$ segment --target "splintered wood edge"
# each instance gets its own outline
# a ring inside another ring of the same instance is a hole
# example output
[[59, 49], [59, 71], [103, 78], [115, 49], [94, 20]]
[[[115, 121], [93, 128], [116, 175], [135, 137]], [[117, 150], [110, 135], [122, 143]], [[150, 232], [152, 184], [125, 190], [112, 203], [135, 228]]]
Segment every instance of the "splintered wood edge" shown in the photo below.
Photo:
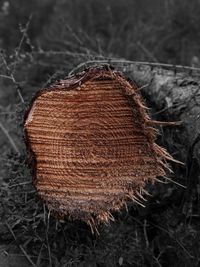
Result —
[[[47, 88], [45, 88], [36, 93], [36, 94], [32, 100], [30, 105], [25, 114], [24, 119], [24, 138], [28, 153], [29, 164], [31, 168], [32, 172], [33, 180], [33, 184], [35, 185], [37, 165], [37, 160], [36, 156], [31, 147], [31, 141], [28, 135], [26, 128], [27, 119], [31, 117], [31, 113], [33, 112], [34, 108], [34, 103], [37, 98], [47, 92], [57, 90], [72, 90], [83, 83], [89, 80], [100, 78], [104, 78], [111, 77], [116, 80], [121, 84], [125, 94], [131, 97], [137, 107], [143, 121], [142, 126], [144, 133], [147, 138], [149, 145], [154, 153], [154, 160], [158, 163], [158, 167], [165, 176], [166, 170], [170, 170], [168, 166], [167, 161], [175, 161], [172, 157], [166, 150], [155, 143], [157, 131], [153, 126], [155, 121], [152, 121], [149, 116], [147, 108], [141, 95], [140, 91], [138, 87], [134, 82], [129, 79], [125, 78], [121, 72], [113, 70], [112, 68], [107, 65], [106, 66], [94, 67], [88, 69], [80, 73], [70, 77], [65, 80], [61, 80]], [[94, 231], [98, 232], [97, 225], [102, 222], [108, 223], [109, 221], [114, 219], [110, 212], [120, 210], [123, 206], [127, 207], [126, 206], [127, 201], [131, 200], [143, 206], [142, 202], [144, 199], [143, 195], [148, 194], [148, 193], [142, 186], [138, 191], [134, 191], [128, 195], [124, 195], [124, 197], [120, 199], [116, 205], [114, 210], [106, 211], [98, 217], [93, 218], [93, 213], [88, 219], [83, 219], [91, 228], [92, 232]], [[56, 213], [57, 217], [63, 219], [63, 214]], [[156, 177], [150, 182], [159, 181]], [[72, 218], [69, 213], [70, 219], [77, 219], [72, 216]]]

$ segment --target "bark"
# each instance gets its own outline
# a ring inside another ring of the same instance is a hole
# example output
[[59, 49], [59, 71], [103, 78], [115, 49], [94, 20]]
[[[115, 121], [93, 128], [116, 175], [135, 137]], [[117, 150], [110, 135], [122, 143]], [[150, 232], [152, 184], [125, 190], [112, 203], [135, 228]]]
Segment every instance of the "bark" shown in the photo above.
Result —
[[189, 152], [189, 156], [196, 159], [200, 166], [200, 101], [199, 78], [197, 73], [177, 72], [176, 73], [176, 69], [169, 70], [163, 69], [156, 67], [152, 68], [151, 66], [143, 66], [139, 68], [137, 67], [133, 68], [131, 72], [129, 70], [129, 76], [138, 83], [141, 87], [144, 86], [142, 90], [155, 106], [158, 110], [162, 110], [166, 117], [169, 119], [179, 120], [182, 121], [182, 127], [181, 140], [184, 147], [186, 147]]

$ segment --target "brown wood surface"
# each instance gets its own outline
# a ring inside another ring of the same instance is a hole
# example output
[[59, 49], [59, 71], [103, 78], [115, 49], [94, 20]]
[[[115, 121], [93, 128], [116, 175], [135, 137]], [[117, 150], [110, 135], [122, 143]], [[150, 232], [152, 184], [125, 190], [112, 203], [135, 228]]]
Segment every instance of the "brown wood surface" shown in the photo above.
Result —
[[91, 224], [112, 219], [110, 212], [119, 209], [130, 199], [138, 202], [144, 190], [145, 181], [154, 181], [157, 176], [165, 175], [165, 161], [170, 157], [165, 150], [155, 144], [156, 131], [151, 125], [151, 121], [148, 115], [137, 86], [130, 83], [119, 73], [105, 68], [99, 69], [91, 69], [75, 77], [61, 81], [47, 89], [40, 91], [35, 98], [27, 114], [25, 122], [25, 130], [28, 148], [34, 158], [35, 185], [39, 195], [47, 204], [50, 210], [58, 214], [66, 215], [74, 219], [81, 219]]

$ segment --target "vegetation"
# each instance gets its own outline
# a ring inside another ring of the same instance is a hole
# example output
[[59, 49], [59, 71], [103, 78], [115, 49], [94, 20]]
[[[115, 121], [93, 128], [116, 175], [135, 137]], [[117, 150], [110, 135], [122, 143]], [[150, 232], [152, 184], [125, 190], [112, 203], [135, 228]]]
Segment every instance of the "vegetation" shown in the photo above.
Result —
[[[199, 48], [200, 36], [198, 27], [200, 22], [199, 12], [200, 4], [198, 0], [189, 1], [129, 0], [112, 0], [104, 1], [100, 0], [74, 1], [30, 0], [0, 1], [0, 44], [1, 48], [0, 61], [0, 143], [1, 150], [0, 169], [0, 242], [1, 252], [0, 257], [2, 266], [139, 266], [200, 266], [199, 197], [199, 191], [196, 184], [190, 183], [187, 173], [187, 167], [173, 166], [174, 174], [189, 190], [172, 183], [166, 184], [147, 185], [148, 189], [151, 194], [145, 208], [131, 205], [127, 211], [123, 210], [115, 215], [115, 221], [110, 226], [102, 225], [99, 230], [100, 236], [92, 235], [89, 227], [80, 222], [68, 222], [57, 221], [48, 211], [38, 198], [32, 183], [23, 137], [23, 116], [34, 93], [60, 77], [64, 76], [79, 63], [89, 60], [114, 57], [134, 60], [180, 64], [198, 67], [200, 54]], [[157, 142], [166, 147], [173, 155], [178, 147], [179, 152], [176, 156], [181, 160], [185, 159], [185, 148], [180, 142], [178, 134], [175, 130], [166, 128]]]

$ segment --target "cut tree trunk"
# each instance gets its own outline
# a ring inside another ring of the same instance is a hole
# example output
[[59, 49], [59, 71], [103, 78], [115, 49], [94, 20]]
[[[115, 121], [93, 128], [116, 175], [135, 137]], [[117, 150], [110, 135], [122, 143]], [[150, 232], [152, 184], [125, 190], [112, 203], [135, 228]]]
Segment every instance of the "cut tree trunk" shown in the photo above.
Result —
[[147, 181], [153, 182], [157, 180], [156, 177], [165, 175], [167, 167], [166, 160], [172, 160], [169, 154], [155, 143], [156, 130], [152, 127], [155, 123], [149, 117], [137, 86], [130, 83], [122, 74], [107, 67], [91, 68], [91, 69], [65, 80], [60, 81], [46, 89], [39, 91], [32, 103], [25, 119], [25, 129], [27, 146], [34, 160], [33, 168], [35, 175], [34, 182], [39, 195], [46, 203], [50, 210], [62, 216], [66, 215], [74, 219], [80, 219], [85, 221], [93, 227], [100, 222], [106, 222], [113, 217], [110, 212], [118, 210], [129, 200], [139, 203]]
[[[121, 71], [135, 83], [130, 88], [128, 93], [125, 88], [126, 97], [133, 106], [136, 104], [134, 99], [130, 101], [130, 96], [140, 99], [139, 93], [140, 89], [151, 102], [156, 110], [164, 115], [165, 119], [177, 121], [181, 121], [182, 123], [179, 130], [181, 146], [185, 148], [186, 154], [182, 159], [186, 162], [187, 175], [186, 173], [187, 178], [191, 176], [196, 177], [195, 183], [199, 183], [198, 179], [200, 172], [200, 97], [199, 86], [200, 70], [185, 67], [176, 67], [165, 65], [120, 61], [111, 61], [107, 62], [87, 62], [79, 67], [78, 72], [82, 68], [93, 65], [98, 65], [103, 63], [107, 63], [116, 69]], [[36, 186], [40, 195], [47, 203], [50, 208], [70, 216], [75, 219], [82, 219], [90, 223], [94, 221], [106, 221], [110, 218], [110, 211], [117, 210], [127, 201], [126, 197], [131, 197], [137, 201], [135, 193], [140, 191], [143, 186], [144, 178], [142, 181], [141, 186], [136, 186], [134, 175], [132, 177], [132, 182], [129, 181], [129, 185], [125, 183], [124, 197], [120, 198], [115, 192], [112, 196], [108, 194], [108, 200], [105, 196], [102, 200], [102, 203], [107, 203], [106, 205], [102, 204], [96, 200], [96, 197], [91, 195], [90, 186], [86, 188], [86, 194], [88, 198], [88, 201], [84, 203], [81, 199], [82, 192], [78, 188], [78, 184], [76, 185], [78, 190], [77, 193], [78, 199], [73, 195], [74, 191], [70, 191], [70, 182], [67, 186], [69, 190], [67, 192], [69, 201], [66, 202], [65, 196], [59, 200], [49, 192], [56, 189], [52, 187], [52, 180], [49, 185], [50, 191], [48, 191], [48, 183], [46, 189], [43, 190], [48, 177], [45, 178], [45, 167], [49, 168], [39, 155], [44, 156], [42, 151], [37, 145], [38, 140], [37, 131], [33, 132], [38, 126], [38, 117], [41, 121], [41, 114], [36, 112], [45, 107], [45, 100], [47, 96], [53, 97], [50, 102], [54, 101], [61, 104], [65, 107], [64, 103], [60, 103], [61, 99], [59, 95], [56, 95], [56, 90], [63, 90], [63, 96], [67, 99], [61, 98], [67, 105], [71, 104], [69, 98], [76, 102], [76, 97], [73, 99], [74, 90], [72, 90], [71, 96], [67, 93], [66, 97], [66, 85], [70, 90], [78, 87], [77, 96], [82, 97], [81, 95], [87, 99], [87, 91], [85, 96], [82, 82], [85, 78], [77, 76], [71, 76], [71, 83], [69, 77], [68, 80], [62, 81], [54, 88], [51, 87], [34, 101], [37, 105], [33, 103], [26, 120], [25, 128], [27, 133], [28, 145], [33, 151], [37, 160], [41, 160], [40, 169], [37, 169]], [[90, 78], [97, 83], [95, 93], [92, 87], [88, 86], [88, 92], [94, 94], [98, 98], [97, 88], [100, 85], [100, 93], [104, 88], [97, 82], [104, 81], [109, 85], [108, 80], [112, 81], [114, 79], [115, 83], [113, 85], [114, 93], [116, 89], [116, 82], [119, 82], [118, 78], [121, 77], [122, 87], [129, 88], [130, 84], [119, 74], [112, 73], [108, 67], [108, 72], [102, 73], [97, 79], [95, 76]], [[84, 148], [79, 146], [80, 151], [79, 155], [86, 154], [90, 163], [94, 160], [93, 153], [85, 154], [84, 149], [88, 150], [91, 146], [89, 145]], [[156, 153], [160, 152], [156, 161], [163, 157], [166, 159], [170, 157], [159, 147]], [[141, 121], [144, 129], [149, 125], [157, 124], [156, 122], [151, 120], [147, 122], [147, 118], [143, 121], [141, 116]], [[100, 115], [103, 109], [103, 106], [90, 106], [90, 108], [95, 109]], [[105, 187], [102, 192], [108, 189], [108, 184], [105, 182], [110, 175], [111, 174], [105, 175], [105, 180], [100, 187], [104, 186]], [[68, 119], [67, 110], [60, 110], [58, 106], [57, 110], [62, 113], [61, 116], [67, 116], [65, 119]], [[56, 148], [60, 154], [59, 159], [63, 165], [62, 154], [61, 146]], [[121, 178], [126, 180], [121, 168], [117, 171]], [[146, 116], [144, 112], [144, 107], [141, 99], [138, 103], [143, 110], [142, 114]], [[125, 128], [126, 122], [125, 118], [120, 122], [124, 123], [124, 137], [125, 135]], [[54, 138], [57, 138], [64, 142], [66, 141], [59, 136], [54, 135]], [[63, 133], [69, 129], [63, 125], [58, 124], [63, 127]], [[98, 180], [91, 180], [93, 175], [94, 174], [90, 173], [91, 177], [88, 179], [96, 183]], [[117, 148], [118, 136], [112, 133], [116, 138], [116, 146]], [[73, 149], [72, 145], [67, 152], [70, 154]], [[71, 172], [73, 175], [73, 168], [71, 169], [67, 169], [67, 173]], [[89, 115], [88, 110], [84, 110], [85, 115]], [[64, 158], [68, 163], [68, 167], [71, 160]], [[115, 184], [110, 183], [110, 187], [114, 188]], [[118, 120], [116, 115], [114, 115], [114, 121]], [[161, 174], [156, 174], [152, 177], [152, 181], [156, 176]], [[39, 127], [40, 131], [42, 127], [42, 120]], [[47, 113], [43, 119], [45, 119], [49, 112], [47, 108]], [[56, 142], [56, 146], [60, 146], [58, 140]], [[84, 162], [82, 162], [81, 168], [84, 168]], [[77, 111], [77, 118], [81, 113]], [[59, 116], [58, 119], [54, 124], [59, 123]], [[96, 170], [100, 171], [98, 175], [99, 177], [101, 170], [97, 168]], [[91, 130], [90, 132], [90, 137], [93, 137]], [[116, 106], [113, 101], [111, 106]], [[34, 152], [34, 146], [38, 148]], [[42, 170], [43, 176], [39, 175]], [[78, 139], [74, 140], [76, 141], [70, 140], [76, 143]], [[117, 110], [112, 114], [117, 114]], [[139, 172], [141, 172], [142, 168], [139, 168]], [[91, 126], [92, 121], [88, 122]], [[117, 163], [116, 168], [120, 167]], [[74, 170], [76, 170], [76, 166], [74, 165]], [[81, 176], [81, 173], [75, 177]], [[109, 200], [114, 197], [110, 203]], [[194, 164], [198, 168], [194, 168]], [[73, 134], [76, 134], [77, 129]], [[66, 166], [63, 167], [66, 171]], [[102, 105], [105, 104], [103, 100]], [[73, 108], [69, 111], [72, 112]], [[115, 185], [119, 186], [120, 183]], [[112, 127], [112, 124], [108, 123]], [[96, 128], [94, 128], [96, 134]], [[115, 161], [117, 158], [113, 158]], [[152, 140], [156, 137], [154, 136]], [[95, 141], [100, 141], [101, 139]], [[105, 79], [106, 74], [107, 78]]]

